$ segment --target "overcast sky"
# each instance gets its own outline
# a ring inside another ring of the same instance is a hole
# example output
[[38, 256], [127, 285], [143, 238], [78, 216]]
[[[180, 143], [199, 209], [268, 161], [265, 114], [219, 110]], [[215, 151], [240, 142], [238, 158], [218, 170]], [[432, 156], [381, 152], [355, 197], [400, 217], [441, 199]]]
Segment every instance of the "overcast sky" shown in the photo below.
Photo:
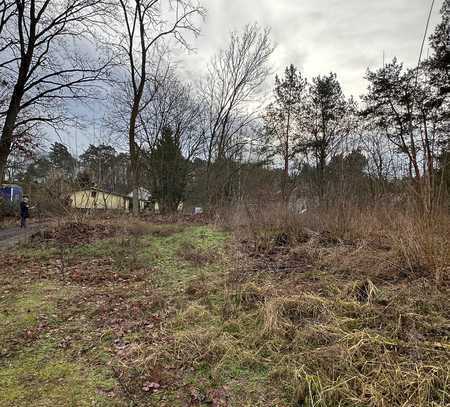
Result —
[[[320, 74], [326, 74], [331, 71], [336, 72], [346, 95], [352, 95], [358, 98], [366, 89], [364, 74], [368, 67], [374, 69], [381, 66], [384, 52], [386, 62], [396, 56], [408, 66], [414, 66], [417, 62], [431, 0], [203, 0], [202, 4], [208, 9], [208, 15], [203, 23], [201, 36], [191, 44], [196, 49], [187, 56], [184, 51], [180, 68], [182, 76], [191, 79], [198, 78], [204, 71], [211, 56], [226, 45], [230, 31], [241, 29], [244, 25], [256, 22], [260, 25], [271, 27], [273, 40], [277, 48], [271, 61], [273, 72], [282, 74], [285, 66], [293, 62], [308, 78]], [[95, 128], [88, 126], [86, 130], [66, 132], [62, 141], [70, 145], [73, 151], [80, 153], [90, 143], [108, 142], [108, 130], [100, 128], [102, 109], [94, 109], [95, 120], [98, 124]], [[439, 12], [442, 1], [436, 0], [428, 35], [432, 32], [435, 26], [440, 20]], [[428, 46], [427, 40], [424, 56], [426, 57]], [[273, 78], [270, 78], [269, 87], [272, 88]]]
[[[430, 6], [432, 0], [203, 0], [209, 13], [202, 29], [201, 37], [194, 43], [197, 53], [186, 58], [186, 69], [193, 78], [206, 64], [210, 56], [219, 48], [225, 45], [230, 31], [249, 23], [257, 22], [261, 25], [271, 27], [273, 39], [277, 47], [272, 59], [273, 71], [282, 73], [286, 65], [293, 63], [309, 77], [333, 71], [337, 73], [346, 94], [358, 96], [364, 92], [366, 86], [363, 76], [368, 67], [375, 68], [382, 65], [383, 49], [388, 60], [395, 56], [409, 66], [417, 63], [421, 43]], [[430, 33], [439, 20], [439, 10], [442, 2], [437, 0], [435, 6], [430, 28]]]

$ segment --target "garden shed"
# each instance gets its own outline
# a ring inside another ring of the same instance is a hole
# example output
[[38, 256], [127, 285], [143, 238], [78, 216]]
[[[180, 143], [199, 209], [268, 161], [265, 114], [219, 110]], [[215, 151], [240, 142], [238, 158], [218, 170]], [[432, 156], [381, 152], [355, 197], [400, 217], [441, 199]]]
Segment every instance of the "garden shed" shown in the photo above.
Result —
[[23, 194], [23, 188], [17, 185], [1, 185], [0, 190], [0, 198], [4, 199], [5, 201], [13, 203], [14, 202], [19, 202], [22, 200]]

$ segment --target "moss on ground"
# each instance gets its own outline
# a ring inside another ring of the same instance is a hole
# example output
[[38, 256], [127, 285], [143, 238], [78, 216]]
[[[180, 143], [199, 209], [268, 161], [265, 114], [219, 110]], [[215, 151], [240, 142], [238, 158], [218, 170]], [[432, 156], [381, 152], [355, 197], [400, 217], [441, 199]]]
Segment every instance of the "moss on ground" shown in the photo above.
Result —
[[0, 349], [1, 353], [0, 364], [0, 406], [6, 406], [77, 406], [110, 405], [108, 394], [115, 387], [115, 381], [105, 367], [92, 367], [78, 360], [69, 357], [61, 348], [61, 337], [58, 331], [63, 321], [58, 313], [58, 301], [69, 297], [74, 294], [73, 290], [59, 284], [47, 281], [27, 283], [21, 292], [3, 292], [0, 307], [2, 314], [2, 322], [0, 326]]
[[31, 347], [26, 348], [7, 361], [1, 364], [0, 379], [0, 386], [2, 390], [0, 394], [0, 405], [5, 406], [93, 406], [120, 405], [109, 397], [117, 383], [106, 368], [94, 368], [87, 366], [80, 362], [70, 360], [50, 342], [44, 341], [39, 341]]

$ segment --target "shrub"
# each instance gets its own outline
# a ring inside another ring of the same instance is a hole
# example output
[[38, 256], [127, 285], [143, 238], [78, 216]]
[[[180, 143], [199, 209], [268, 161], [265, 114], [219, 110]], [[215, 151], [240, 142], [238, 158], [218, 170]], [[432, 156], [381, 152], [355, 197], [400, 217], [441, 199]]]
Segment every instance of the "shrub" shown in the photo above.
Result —
[[12, 202], [14, 203], [9, 202], [2, 198], [0, 198], [0, 219], [3, 219], [9, 217], [13, 217], [17, 216], [19, 210], [17, 202]]

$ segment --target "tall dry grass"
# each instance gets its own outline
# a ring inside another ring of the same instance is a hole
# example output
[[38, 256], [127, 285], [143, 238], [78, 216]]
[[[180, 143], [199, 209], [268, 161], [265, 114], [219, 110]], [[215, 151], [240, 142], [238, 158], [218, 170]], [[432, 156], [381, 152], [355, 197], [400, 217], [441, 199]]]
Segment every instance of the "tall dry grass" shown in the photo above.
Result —
[[437, 210], [431, 214], [421, 212], [413, 207], [407, 206], [403, 208], [386, 206], [358, 207], [347, 204], [326, 208], [311, 208], [301, 214], [291, 211], [282, 203], [271, 203], [256, 205], [243, 205], [221, 216], [221, 220], [237, 233], [241, 239], [253, 242], [258, 250], [270, 251], [271, 247], [282, 244], [293, 246], [297, 243], [316, 237], [321, 243], [342, 244], [362, 244], [369, 245], [376, 249], [388, 251], [394, 254], [397, 260], [397, 266], [408, 273], [415, 273], [434, 278], [437, 284], [450, 277], [450, 214], [448, 210]]
[[[267, 203], [256, 205], [244, 205], [220, 216], [243, 246], [245, 250], [236, 250], [236, 263], [227, 288], [225, 303], [229, 304], [223, 319], [245, 323], [245, 338], [233, 347], [242, 346], [257, 359], [264, 355], [264, 363], [269, 364], [271, 385], [285, 389], [290, 404], [273, 402], [266, 405], [330, 406], [347, 405], [381, 406], [400, 405], [407, 407], [449, 405], [450, 371], [448, 367], [448, 301], [450, 265], [450, 216], [447, 210], [426, 215], [411, 207], [392, 207], [380, 205], [365, 208], [342, 204], [327, 208], [310, 208], [303, 214], [294, 213], [280, 203]], [[254, 321], [253, 331], [249, 329], [248, 321]]]

